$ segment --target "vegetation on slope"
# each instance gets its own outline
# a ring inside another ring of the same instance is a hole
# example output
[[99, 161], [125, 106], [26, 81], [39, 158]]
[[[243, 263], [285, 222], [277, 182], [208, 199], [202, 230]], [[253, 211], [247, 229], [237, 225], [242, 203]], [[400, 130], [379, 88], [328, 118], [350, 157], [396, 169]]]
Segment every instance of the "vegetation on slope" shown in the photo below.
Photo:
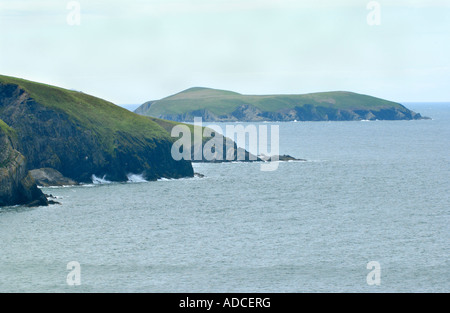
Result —
[[15, 131], [10, 127], [2, 120], [0, 118], [0, 131], [4, 133], [9, 136], [14, 135], [15, 135]]
[[169, 139], [168, 134], [157, 123], [149, 123], [149, 120], [141, 116], [134, 114], [123, 108], [112, 103], [78, 91], [74, 91], [40, 83], [28, 81], [27, 80], [0, 75], [0, 83], [17, 85], [24, 89], [36, 102], [49, 108], [63, 112], [68, 115], [69, 119], [81, 127], [91, 130], [97, 134], [105, 148], [112, 153], [117, 146], [117, 134], [121, 132], [131, 133], [135, 136], [141, 136], [146, 138], [159, 139]]
[[89, 182], [92, 175], [107, 175], [107, 179], [122, 181], [127, 179], [127, 173], [142, 174], [148, 179], [156, 179], [160, 177], [178, 178], [193, 175], [192, 167], [188, 161], [175, 162], [171, 157], [170, 150], [173, 140], [164, 128], [145, 117], [137, 115], [110, 102], [79, 92], [7, 76], [0, 76], [0, 117], [17, 132], [21, 151], [29, 161], [29, 169], [44, 168], [52, 168], [58, 170], [65, 176], [80, 182]]

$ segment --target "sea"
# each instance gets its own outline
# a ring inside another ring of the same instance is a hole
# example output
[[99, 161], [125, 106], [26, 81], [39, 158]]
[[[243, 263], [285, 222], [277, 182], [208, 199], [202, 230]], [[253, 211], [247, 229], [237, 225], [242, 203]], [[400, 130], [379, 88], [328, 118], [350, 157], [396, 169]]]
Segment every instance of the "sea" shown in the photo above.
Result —
[[0, 209], [0, 292], [89, 293], [105, 292], [150, 293], [197, 292], [302, 293], [306, 292], [347, 293], [365, 292], [437, 293], [450, 291], [450, 103], [407, 103], [407, 107], [433, 119], [413, 121], [305, 122], [258, 123], [254, 125], [279, 125], [279, 153], [308, 160], [304, 162], [280, 162], [275, 171], [262, 171], [260, 163], [226, 163], [216, 164], [194, 163], [194, 170], [205, 177], [147, 182], [132, 174], [128, 183], [111, 183], [102, 178], [95, 179], [95, 183], [75, 187], [43, 188], [44, 193], [53, 195], [61, 205], [32, 208], [17, 206]]

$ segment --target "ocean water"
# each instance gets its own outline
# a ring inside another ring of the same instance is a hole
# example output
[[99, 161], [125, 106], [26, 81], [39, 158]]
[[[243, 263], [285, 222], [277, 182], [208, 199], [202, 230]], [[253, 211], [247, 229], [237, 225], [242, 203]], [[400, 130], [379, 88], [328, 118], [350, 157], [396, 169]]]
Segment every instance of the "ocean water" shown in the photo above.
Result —
[[[232, 163], [228, 164], [194, 164], [195, 171], [204, 174], [205, 178], [143, 182], [137, 177], [130, 179], [135, 183], [92, 185], [62, 188], [46, 188], [43, 192], [56, 196], [62, 205], [34, 208], [15, 207], [0, 209], [0, 292], [450, 292], [450, 230], [450, 104], [407, 104], [410, 108], [434, 119], [421, 121], [323, 122], [280, 123], [280, 152], [307, 159], [307, 162], [281, 162], [276, 172], [261, 172], [259, 164]], [[66, 267], [71, 260], [80, 263], [80, 285], [68, 286], [66, 279], [71, 270]], [[379, 263], [379, 285], [368, 285], [367, 278], [373, 269], [366, 266], [371, 260]]]

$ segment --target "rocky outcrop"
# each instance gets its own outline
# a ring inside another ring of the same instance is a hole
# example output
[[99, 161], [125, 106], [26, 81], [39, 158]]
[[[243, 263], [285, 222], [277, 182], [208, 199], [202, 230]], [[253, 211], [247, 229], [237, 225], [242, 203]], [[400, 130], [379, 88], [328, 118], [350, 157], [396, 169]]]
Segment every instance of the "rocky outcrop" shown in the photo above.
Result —
[[14, 132], [0, 120], [1, 125], [0, 126], [0, 206], [22, 205], [33, 206], [45, 206], [49, 204], [45, 196], [37, 186], [33, 178], [27, 169], [25, 157], [21, 153], [16, 150], [17, 144], [16, 136]]
[[214, 157], [209, 159], [202, 153], [202, 158], [197, 157], [201, 152], [200, 150], [205, 151], [205, 145], [206, 141], [203, 141], [202, 145], [195, 145], [191, 146], [191, 159], [193, 163], [219, 163], [234, 162], [238, 161], [243, 162], [253, 162], [264, 161], [260, 158], [252, 154], [246, 150], [242, 148], [237, 147], [236, 142], [231, 145], [227, 145], [227, 141], [225, 137], [223, 140], [222, 150], [221, 148], [222, 155], [220, 155], [219, 150], [214, 151]]
[[38, 185], [43, 187], [56, 186], [71, 186], [79, 184], [71, 179], [63, 176], [61, 173], [56, 170], [49, 168], [45, 168], [41, 169], [31, 170], [30, 173]]
[[182, 114], [165, 114], [158, 117], [161, 118], [179, 122], [193, 122], [195, 117], [201, 117], [204, 122], [242, 122], [281, 121], [287, 122], [290, 121], [349, 121], [372, 120], [409, 120], [428, 119], [420, 114], [406, 109], [397, 108], [393, 108], [377, 110], [361, 110], [341, 109], [309, 105], [299, 106], [292, 109], [284, 109], [273, 112], [262, 111], [254, 106], [247, 104], [243, 104], [231, 113], [224, 115], [216, 115], [205, 109], [201, 110], [197, 110]]
[[264, 121], [265, 119], [261, 110], [252, 105], [246, 104], [242, 104], [242, 105], [232, 112], [230, 118], [234, 118], [238, 121]]
[[274, 160], [279, 161], [287, 162], [292, 161], [299, 161], [304, 162], [308, 160], [303, 159], [299, 159], [291, 156], [289, 155], [282, 155], [268, 156], [263, 154], [258, 156], [261, 160], [266, 161]]
[[[172, 128], [178, 125], [183, 125], [189, 128], [191, 135], [190, 146], [185, 147], [190, 150], [190, 160], [195, 163], [212, 163], [239, 162], [254, 162], [269, 161], [270, 156], [261, 155], [257, 156], [244, 149], [237, 146], [237, 143], [226, 137], [221, 136], [221, 149], [216, 150], [209, 145], [208, 141], [212, 139], [203, 137], [201, 144], [195, 144], [194, 133], [195, 131], [193, 125], [164, 120], [151, 117], [147, 117], [157, 123], [168, 132], [172, 133]], [[279, 155], [275, 157], [279, 161], [307, 161], [303, 159], [298, 159], [288, 155]], [[211, 149], [212, 159], [210, 154], [207, 159], [204, 153], [208, 151], [208, 149]], [[203, 127], [201, 131], [203, 135], [206, 128]], [[209, 132], [214, 134], [214, 130], [210, 129]]]
[[[214, 114], [208, 110], [206, 109], [202, 109], [200, 110], [196, 110], [183, 114], [164, 114], [159, 116], [158, 118], [174, 121], [181, 122], [185, 121], [190, 122], [194, 122], [194, 118], [196, 118], [201, 117], [203, 121], [221, 121], [228, 118], [228, 114], [227, 116], [219, 116]], [[234, 119], [235, 122], [238, 119]]]

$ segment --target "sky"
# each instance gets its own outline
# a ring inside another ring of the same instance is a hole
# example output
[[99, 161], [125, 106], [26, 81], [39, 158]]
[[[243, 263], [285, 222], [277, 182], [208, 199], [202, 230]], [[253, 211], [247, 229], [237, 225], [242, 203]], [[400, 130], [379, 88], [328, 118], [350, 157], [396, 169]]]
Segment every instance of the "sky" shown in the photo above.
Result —
[[198, 86], [229, 90], [245, 94], [297, 94], [325, 91], [343, 90], [366, 94], [398, 102], [450, 102], [450, 0], [387, 0], [383, 1], [349, 0], [130, 0], [82, 0], [76, 1], [54, 0], [0, 0], [0, 74], [22, 78], [85, 92], [121, 105], [138, 104], [166, 97], [189, 88]]

